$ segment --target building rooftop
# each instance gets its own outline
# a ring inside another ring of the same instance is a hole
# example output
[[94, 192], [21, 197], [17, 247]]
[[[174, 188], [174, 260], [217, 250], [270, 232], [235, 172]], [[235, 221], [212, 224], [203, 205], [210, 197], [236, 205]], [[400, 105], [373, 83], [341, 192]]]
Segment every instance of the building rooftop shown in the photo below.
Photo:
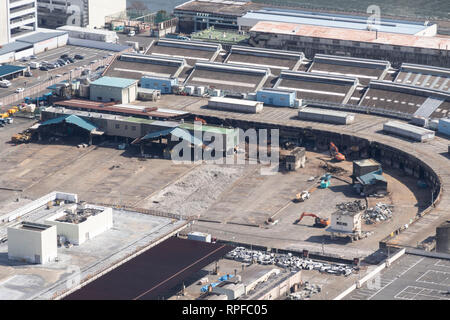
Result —
[[404, 46], [433, 49], [442, 50], [450, 50], [450, 39], [437, 37], [408, 35], [406, 34], [398, 34], [383, 32], [378, 32], [363, 30], [351, 30], [340, 28], [329, 27], [290, 23], [260, 21], [249, 31], [277, 34], [281, 34], [308, 37], [332, 39], [336, 40], [353, 41], [365, 42], [383, 45]]
[[[267, 8], [247, 13], [237, 21], [241, 21], [245, 24], [245, 19], [250, 19], [256, 21], [261, 21], [280, 22], [301, 24], [305, 25], [330, 27], [344, 29], [367, 30], [368, 26], [368, 18], [364, 16], [346, 15], [317, 12]], [[401, 20], [395, 20], [381, 19], [380, 23], [377, 27], [379, 32], [416, 35], [432, 25], [426, 25], [422, 22], [416, 22]]]
[[31, 44], [23, 42], [17, 41], [15, 42], [9, 43], [2, 46], [0, 46], [0, 55], [6, 54], [7, 53], [19, 51], [25, 49], [31, 48], [32, 46]]
[[50, 39], [67, 34], [67, 32], [37, 32], [37, 33], [17, 39], [17, 41], [34, 44], [40, 42]]
[[174, 14], [178, 11], [184, 11], [198, 13], [198, 12], [205, 13], [217, 14], [222, 15], [239, 17], [243, 15], [247, 12], [251, 10], [255, 10], [263, 8], [264, 4], [253, 3], [249, 1], [242, 1], [220, 0], [201, 0], [199, 1], [189, 1], [182, 4], [174, 8]]
[[47, 229], [53, 227], [49, 225], [23, 221], [19, 226], [18, 224], [17, 228], [32, 231], [41, 232], [47, 230]]
[[368, 173], [357, 178], [359, 182], [363, 184], [364, 185], [368, 185], [373, 184], [377, 181], [381, 181], [386, 182], [388, 181], [381, 175], [374, 172], [370, 172], [372, 173]]
[[26, 69], [27, 68], [23, 66], [7, 65], [2, 65], [4, 66], [0, 66], [0, 77], [8, 76], [9, 75]]
[[106, 77], [102, 77], [91, 83], [91, 85], [105, 86], [110, 87], [122, 88], [126, 88], [133, 85], [137, 83], [137, 80], [132, 79], [120, 78], [112, 77], [108, 77], [104, 76]]
[[372, 159], [363, 159], [361, 160], [357, 160], [353, 161], [354, 163], [355, 164], [361, 167], [368, 166], [380, 166], [380, 164], [376, 161]]

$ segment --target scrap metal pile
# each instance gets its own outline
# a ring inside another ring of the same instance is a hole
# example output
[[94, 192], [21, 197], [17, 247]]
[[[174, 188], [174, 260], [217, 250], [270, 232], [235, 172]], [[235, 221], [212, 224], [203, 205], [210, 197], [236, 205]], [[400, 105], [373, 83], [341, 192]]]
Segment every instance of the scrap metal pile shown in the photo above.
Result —
[[351, 212], [359, 212], [366, 209], [366, 205], [359, 200], [354, 200], [356, 201], [348, 202], [343, 202], [336, 205], [336, 208], [342, 211]]
[[364, 219], [366, 224], [372, 224], [377, 222], [382, 221], [388, 220], [392, 218], [392, 210], [393, 206], [382, 203], [377, 203], [375, 207], [369, 208], [366, 211], [363, 216], [363, 220]]
[[311, 298], [312, 295], [316, 294], [321, 292], [321, 287], [318, 285], [310, 284], [307, 280], [300, 289], [296, 292], [295, 293], [291, 293], [288, 297], [288, 299], [293, 300], [305, 300]]
[[311, 270], [316, 270], [323, 273], [348, 276], [353, 272], [354, 268], [345, 264], [329, 263], [314, 261], [310, 259], [293, 256], [291, 253], [285, 254], [270, 253], [257, 250], [250, 250], [243, 247], [238, 247], [226, 254], [226, 258], [243, 262], [248, 263], [254, 262], [259, 264], [266, 265], [272, 264], [284, 268]]

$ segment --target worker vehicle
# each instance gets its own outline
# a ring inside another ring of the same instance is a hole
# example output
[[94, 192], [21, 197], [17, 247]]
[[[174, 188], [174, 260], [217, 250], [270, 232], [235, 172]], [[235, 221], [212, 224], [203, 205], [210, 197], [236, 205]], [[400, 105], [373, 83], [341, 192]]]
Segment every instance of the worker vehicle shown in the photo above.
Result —
[[31, 141], [31, 135], [30, 131], [27, 130], [27, 131], [13, 135], [10, 142], [18, 144], [23, 143], [27, 143]]
[[339, 150], [336, 145], [332, 142], [330, 142], [329, 151], [330, 149], [330, 155], [334, 160], [339, 161], [344, 161], [346, 160], [345, 156], [341, 153], [340, 154]]
[[300, 193], [296, 194], [296, 201], [299, 202], [303, 202], [308, 199], [311, 197], [309, 196], [311, 196], [309, 191], [305, 190]]
[[293, 223], [296, 224], [300, 223], [302, 219], [306, 216], [310, 217], [314, 217], [315, 219], [314, 227], [324, 228], [330, 225], [330, 223], [329, 219], [324, 219], [312, 213], [303, 212], [299, 218]]
[[195, 117], [194, 121], [196, 122], [200, 122], [203, 124], [201, 125], [205, 125], [207, 124], [206, 120], [203, 119], [199, 117]]
[[331, 182], [332, 175], [330, 173], [326, 173], [325, 175], [321, 177], [320, 188], [324, 189], [328, 188]]
[[36, 69], [40, 68], [41, 64], [38, 62], [34, 61], [29, 64], [29, 65], [31, 69]]
[[11, 82], [7, 80], [4, 80], [0, 81], [0, 87], [5, 88], [7, 88], [11, 86]]

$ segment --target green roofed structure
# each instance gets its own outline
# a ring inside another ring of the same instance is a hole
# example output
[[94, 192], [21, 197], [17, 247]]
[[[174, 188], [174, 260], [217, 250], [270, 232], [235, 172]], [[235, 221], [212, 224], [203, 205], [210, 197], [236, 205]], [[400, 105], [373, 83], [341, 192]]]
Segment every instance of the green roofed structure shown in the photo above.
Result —
[[109, 102], [113, 102], [125, 104], [130, 103], [136, 100], [137, 96], [137, 88], [138, 80], [110, 77], [102, 77], [91, 83], [90, 88], [90, 100], [96, 101]]
[[3, 65], [1, 66], [0, 67], [0, 80], [8, 80], [22, 76], [24, 72], [27, 68], [23, 66], [7, 65]]

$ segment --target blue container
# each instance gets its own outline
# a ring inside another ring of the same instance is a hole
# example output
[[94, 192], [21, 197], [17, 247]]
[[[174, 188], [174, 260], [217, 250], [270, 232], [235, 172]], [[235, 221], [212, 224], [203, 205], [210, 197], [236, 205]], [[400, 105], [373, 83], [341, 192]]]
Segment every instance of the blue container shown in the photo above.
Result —
[[145, 76], [141, 78], [141, 87], [143, 88], [160, 90], [161, 94], [168, 94], [172, 93], [172, 86], [177, 85], [178, 85], [178, 78], [164, 77], [157, 77]]
[[450, 136], [450, 119], [448, 118], [441, 118], [443, 119], [439, 119], [438, 128], [438, 132], [445, 135]]
[[293, 107], [295, 102], [296, 95], [295, 91], [282, 90], [267, 88], [257, 91], [257, 95], [256, 100], [264, 103], [264, 104], [283, 107]]

